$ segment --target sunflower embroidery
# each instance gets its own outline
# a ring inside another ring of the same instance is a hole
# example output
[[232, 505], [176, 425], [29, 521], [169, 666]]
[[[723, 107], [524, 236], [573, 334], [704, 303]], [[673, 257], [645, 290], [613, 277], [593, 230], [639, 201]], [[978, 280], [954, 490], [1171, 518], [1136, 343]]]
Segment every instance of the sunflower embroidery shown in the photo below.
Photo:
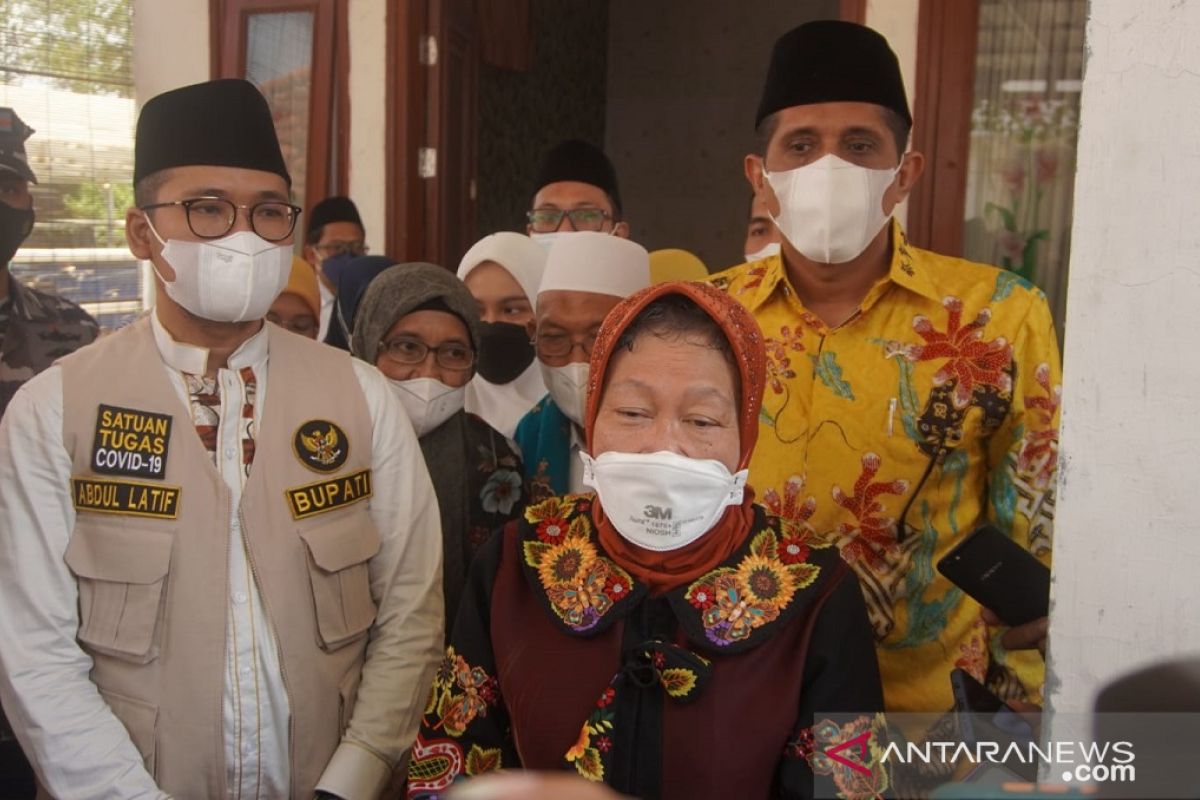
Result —
[[571, 629], [581, 632], [592, 629], [617, 601], [629, 596], [634, 583], [629, 574], [599, 552], [593, 541], [591, 524], [584, 509], [573, 496], [553, 498], [526, 510], [526, 519], [534, 529], [537, 538], [524, 542], [524, 556], [526, 564], [535, 571], [539, 583], [555, 615]]
[[749, 551], [735, 567], [723, 567], [706, 574], [689, 586], [684, 598], [700, 611], [706, 637], [716, 646], [727, 646], [747, 639], [754, 630], [776, 620], [792, 601], [797, 591], [810, 586], [821, 572], [819, 567], [806, 561], [810, 545], [796, 536], [781, 540], [772, 529], [755, 535]]

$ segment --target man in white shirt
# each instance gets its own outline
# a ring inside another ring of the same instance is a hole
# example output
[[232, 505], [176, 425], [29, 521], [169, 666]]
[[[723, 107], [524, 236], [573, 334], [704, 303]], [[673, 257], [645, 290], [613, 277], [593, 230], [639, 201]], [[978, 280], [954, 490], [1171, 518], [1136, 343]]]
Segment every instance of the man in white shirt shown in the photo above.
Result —
[[287, 281], [297, 209], [288, 202], [290, 181], [264, 97], [245, 80], [220, 80], [174, 90], [147, 101], [139, 119], [135, 150], [135, 207], [126, 214], [127, 239], [134, 256], [150, 260], [159, 279], [155, 312], [55, 365], [20, 389], [0, 425], [0, 696], [42, 786], [55, 797], [175, 798], [334, 796], [354, 800], [379, 796], [412, 739], [442, 647], [439, 510], [412, 428], [380, 373], [348, 356], [262, 321]]

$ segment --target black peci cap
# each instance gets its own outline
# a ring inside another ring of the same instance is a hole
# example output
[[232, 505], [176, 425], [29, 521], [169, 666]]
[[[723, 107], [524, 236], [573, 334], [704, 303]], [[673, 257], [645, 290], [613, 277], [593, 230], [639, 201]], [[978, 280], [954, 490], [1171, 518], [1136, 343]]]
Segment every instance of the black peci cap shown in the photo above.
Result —
[[912, 120], [897, 57], [881, 34], [865, 26], [839, 20], [823, 20], [804, 24], [781, 36], [774, 45], [763, 92], [755, 121], [755, 128], [768, 116], [784, 108], [821, 103], [850, 101], [871, 103], [893, 110], [911, 125]]
[[552, 183], [567, 181], [580, 182], [595, 186], [607, 193], [611, 200], [616, 214], [620, 216], [621, 204], [615, 168], [603, 151], [586, 141], [574, 139], [564, 141], [552, 148], [545, 156], [538, 172], [531, 196], [535, 196], [543, 187]]
[[309, 213], [306, 225], [306, 235], [310, 235], [328, 224], [336, 222], [350, 222], [356, 224], [361, 228], [365, 228], [356, 206], [352, 200], [343, 196], [331, 196], [317, 203]]
[[283, 158], [270, 109], [265, 98], [251, 82], [240, 79], [221, 79], [183, 87], [155, 96], [145, 103], [138, 118], [135, 141], [134, 183], [161, 170], [183, 166], [223, 166], [259, 170], [280, 175], [291, 185], [290, 176]]

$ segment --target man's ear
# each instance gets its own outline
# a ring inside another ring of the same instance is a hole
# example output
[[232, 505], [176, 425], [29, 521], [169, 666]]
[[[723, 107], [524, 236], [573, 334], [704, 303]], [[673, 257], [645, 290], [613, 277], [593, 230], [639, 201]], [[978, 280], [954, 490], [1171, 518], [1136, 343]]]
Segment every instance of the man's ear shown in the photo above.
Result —
[[125, 235], [129, 249], [134, 256], [141, 260], [150, 260], [153, 254], [153, 245], [156, 241], [150, 229], [145, 212], [135, 208], [129, 208], [126, 213]]
[[889, 213], [901, 202], [907, 198], [923, 172], [925, 162], [923, 154], [918, 151], [908, 151], [903, 157], [896, 178], [885, 194], [884, 201], [884, 207]]
[[615, 224], [613, 230], [613, 234], [621, 238], [628, 239], [630, 238], [630, 231], [628, 223], [624, 221], [620, 221]]
[[767, 207], [768, 212], [774, 217], [778, 217], [780, 213], [780, 207], [776, 196], [765, 176], [765, 166], [763, 157], [756, 154], [747, 154], [744, 159], [744, 173], [755, 195], [763, 200]]
[[302, 249], [302, 258], [307, 262], [320, 274], [320, 268], [321, 260], [314, 246], [313, 245], [305, 244]]

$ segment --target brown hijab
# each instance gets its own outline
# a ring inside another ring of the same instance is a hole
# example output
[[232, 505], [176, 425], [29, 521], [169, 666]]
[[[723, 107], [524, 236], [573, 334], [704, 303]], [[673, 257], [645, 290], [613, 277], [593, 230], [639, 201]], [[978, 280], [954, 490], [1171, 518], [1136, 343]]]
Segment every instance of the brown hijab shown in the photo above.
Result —
[[[585, 425], [587, 448], [591, 452], [594, 427], [609, 364], [621, 334], [649, 304], [662, 297], [675, 294], [687, 296], [720, 327], [732, 347], [740, 376], [741, 394], [739, 408], [740, 453], [737, 470], [748, 466], [758, 435], [758, 422], [765, 381], [765, 352], [762, 334], [755, 320], [745, 308], [726, 294], [709, 285], [689, 282], [672, 282], [649, 287], [625, 299], [608, 314], [600, 330], [591, 357]], [[593, 516], [603, 548], [622, 567], [649, 586], [657, 594], [694, 580], [727, 559], [745, 539], [752, 521], [753, 490], [748, 486], [741, 506], [729, 507], [715, 525], [697, 541], [677, 550], [664, 552], [646, 550], [626, 540], [607, 519], [598, 499], [593, 506]]]

